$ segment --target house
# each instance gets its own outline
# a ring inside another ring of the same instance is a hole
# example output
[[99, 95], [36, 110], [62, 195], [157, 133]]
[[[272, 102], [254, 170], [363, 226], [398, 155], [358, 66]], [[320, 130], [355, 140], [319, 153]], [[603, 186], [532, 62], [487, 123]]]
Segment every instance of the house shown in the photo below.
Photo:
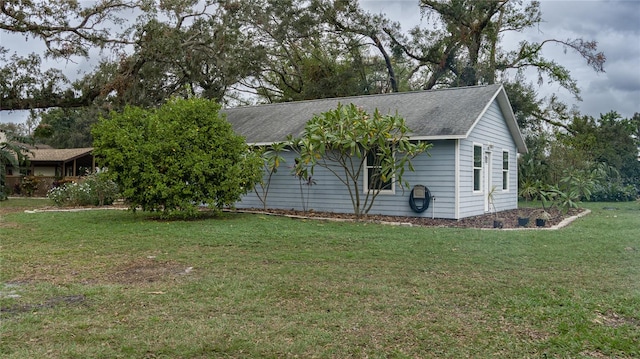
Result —
[[29, 160], [28, 167], [17, 169], [8, 167], [6, 179], [8, 188], [13, 189], [16, 185], [20, 183], [24, 175], [37, 177], [39, 184], [35, 195], [44, 196], [56, 180], [64, 179], [69, 180], [74, 180], [81, 176], [92, 172], [95, 167], [95, 161], [92, 154], [93, 148], [52, 149], [47, 146], [30, 147], [26, 153]]
[[[411, 140], [426, 140], [435, 145], [428, 152], [413, 159], [414, 172], [406, 171], [404, 177], [410, 184], [410, 188], [393, 187], [382, 191], [369, 213], [402, 216], [421, 216], [455, 219], [484, 214], [495, 208], [499, 211], [517, 208], [518, 192], [517, 155], [527, 151], [504, 88], [500, 84], [482, 86], [305, 101], [233, 108], [223, 110], [236, 133], [244, 136], [248, 144], [265, 145], [285, 141], [289, 134], [296, 136], [301, 134], [307, 121], [317, 114], [336, 108], [339, 103], [346, 104], [353, 103], [371, 114], [376, 108], [382, 113], [397, 114], [404, 118], [408, 127], [412, 130]], [[347, 189], [328, 171], [317, 168], [314, 175], [315, 185], [306, 188], [287, 170], [281, 169], [272, 177], [267, 206], [272, 208], [303, 210], [303, 199], [308, 203], [306, 207], [314, 210], [350, 213], [353, 209]], [[415, 185], [426, 186], [428, 195], [426, 211], [416, 211], [409, 203]], [[263, 207], [256, 194], [248, 194], [237, 204], [238, 208]], [[294, 152], [286, 152], [284, 166], [293, 166], [295, 159]], [[364, 182], [362, 188], [368, 188]]]

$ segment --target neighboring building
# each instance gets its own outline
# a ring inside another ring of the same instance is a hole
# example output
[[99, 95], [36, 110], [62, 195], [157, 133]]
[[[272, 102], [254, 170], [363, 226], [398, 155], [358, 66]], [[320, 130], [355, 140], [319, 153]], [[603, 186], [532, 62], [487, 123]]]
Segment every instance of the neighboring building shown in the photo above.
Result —
[[[410, 188], [404, 190], [395, 185], [378, 196], [370, 214], [409, 216], [420, 216], [455, 219], [484, 214], [491, 210], [488, 195], [492, 190], [495, 206], [498, 211], [517, 208], [518, 193], [517, 156], [527, 150], [504, 89], [501, 85], [470, 87], [294, 102], [233, 108], [224, 110], [235, 131], [246, 138], [248, 144], [263, 145], [285, 141], [289, 134], [296, 136], [302, 134], [305, 124], [315, 115], [336, 108], [339, 103], [346, 104], [352, 103], [371, 113], [377, 108], [382, 113], [398, 114], [404, 118], [408, 127], [412, 130], [411, 140], [427, 140], [435, 145], [428, 154], [421, 155], [412, 160], [416, 172], [407, 171], [404, 175], [412, 187], [422, 184], [428, 188], [432, 197], [426, 211], [417, 214], [409, 205]], [[305, 199], [312, 210], [349, 213], [353, 210], [346, 187], [327, 171], [317, 167], [314, 177], [316, 184], [303, 190]], [[282, 168], [272, 178], [267, 207], [286, 209], [303, 209], [300, 182], [286, 169]], [[248, 194], [237, 204], [238, 208], [263, 207], [255, 194]], [[294, 165], [295, 154], [287, 151], [283, 167]], [[368, 188], [364, 182], [362, 188]]]
[[92, 154], [93, 148], [80, 148], [64, 149], [42, 148], [30, 148], [28, 153], [29, 163], [26, 167], [18, 169], [9, 167], [7, 170], [7, 187], [12, 189], [21, 182], [22, 176], [34, 176], [38, 178], [39, 185], [36, 194], [41, 196], [46, 194], [56, 180], [74, 180], [81, 176], [91, 173], [95, 167], [95, 161]]

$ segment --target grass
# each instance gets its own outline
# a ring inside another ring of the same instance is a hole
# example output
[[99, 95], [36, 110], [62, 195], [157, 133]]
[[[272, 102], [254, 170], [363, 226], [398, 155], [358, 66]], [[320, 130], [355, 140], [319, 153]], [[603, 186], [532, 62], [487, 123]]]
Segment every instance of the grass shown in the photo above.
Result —
[[22, 211], [47, 202], [0, 202], [0, 211], [10, 206], [21, 210], [0, 216], [0, 303], [2, 319], [0, 354], [3, 358], [211, 358], [293, 357], [450, 358], [632, 358], [640, 355], [640, 203], [587, 204], [594, 212], [560, 231], [496, 231], [444, 228], [424, 228], [296, 220], [258, 215], [226, 214], [211, 220], [158, 222], [145, 214], [116, 211], [26, 213]]

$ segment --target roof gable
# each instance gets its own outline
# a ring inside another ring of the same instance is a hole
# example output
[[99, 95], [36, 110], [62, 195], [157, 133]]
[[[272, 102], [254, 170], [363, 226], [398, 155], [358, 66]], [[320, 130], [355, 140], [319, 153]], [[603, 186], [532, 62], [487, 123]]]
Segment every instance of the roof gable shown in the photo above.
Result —
[[223, 110], [236, 133], [243, 135], [248, 143], [257, 144], [267, 144], [286, 140], [288, 135], [298, 136], [302, 134], [306, 123], [314, 116], [335, 108], [340, 103], [345, 105], [352, 103], [363, 108], [366, 112], [373, 113], [376, 109], [383, 114], [397, 114], [404, 118], [413, 138], [428, 140], [466, 138], [475, 125], [482, 117], [493, 100], [498, 98], [504, 115], [508, 123], [512, 121], [509, 127], [520, 150], [526, 150], [502, 85], [488, 85], [468, 87], [362, 96], [280, 103], [232, 108]]

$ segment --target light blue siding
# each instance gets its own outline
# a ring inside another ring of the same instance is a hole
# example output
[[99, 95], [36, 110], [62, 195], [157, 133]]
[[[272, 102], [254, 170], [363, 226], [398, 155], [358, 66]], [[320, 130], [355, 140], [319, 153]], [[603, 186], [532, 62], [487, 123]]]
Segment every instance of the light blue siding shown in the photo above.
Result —
[[[416, 171], [412, 172], [407, 169], [404, 175], [410, 186], [403, 190], [398, 183], [394, 194], [379, 194], [369, 214], [377, 214], [401, 216], [421, 216], [441, 218], [455, 218], [454, 206], [455, 202], [454, 190], [455, 186], [455, 169], [452, 165], [455, 160], [455, 140], [434, 141], [434, 146], [429, 152], [431, 156], [424, 154], [414, 158], [412, 162]], [[302, 184], [302, 196], [300, 183], [291, 173], [291, 167], [294, 162], [295, 153], [289, 152], [284, 155], [286, 161], [272, 177], [271, 184], [267, 200], [267, 207], [273, 208], [303, 210], [302, 200], [308, 198], [307, 208], [316, 211], [329, 211], [341, 213], [353, 213], [353, 206], [347, 188], [334, 175], [324, 168], [316, 167], [313, 178], [317, 183], [309, 188]], [[431, 201], [429, 209], [419, 214], [412, 211], [408, 203], [411, 188], [418, 184], [425, 185], [430, 189], [432, 196], [436, 197], [435, 207]], [[241, 201], [235, 205], [239, 208], [262, 208], [262, 204], [254, 193], [245, 196]], [[361, 197], [365, 196], [362, 187], [363, 178], [360, 179]]]
[[[460, 141], [460, 218], [486, 213], [485, 208], [485, 200], [488, 194], [484, 186], [481, 192], [473, 192], [473, 145], [482, 145], [484, 153], [489, 152], [491, 169], [489, 189], [495, 186], [494, 197], [495, 206], [498, 211], [517, 208], [517, 152], [516, 145], [507, 126], [497, 101], [494, 100], [482, 118], [471, 132], [468, 138]], [[509, 154], [509, 186], [508, 190], [502, 190], [502, 152], [506, 150]], [[487, 163], [482, 164], [486, 167]], [[494, 210], [491, 206], [490, 211]]]
[[[477, 215], [485, 214], [486, 188], [478, 192], [473, 192], [473, 145], [480, 145], [491, 154], [491, 180], [488, 188], [497, 187], [494, 193], [495, 205], [498, 211], [517, 208], [517, 152], [516, 145], [507, 126], [498, 102], [494, 100], [485, 113], [466, 139], [433, 141], [434, 147], [429, 151], [431, 156], [423, 154], [412, 160], [416, 172], [406, 170], [404, 175], [410, 186], [404, 190], [396, 183], [395, 194], [379, 194], [369, 214], [427, 217], [457, 219]], [[345, 213], [353, 213], [351, 198], [345, 185], [326, 169], [317, 166], [313, 178], [316, 184], [308, 188], [291, 175], [291, 168], [294, 163], [295, 155], [292, 151], [284, 155], [286, 161], [273, 176], [267, 202], [268, 208], [303, 210], [303, 198], [308, 202], [307, 209]], [[419, 184], [427, 186], [435, 200], [431, 202], [429, 207], [424, 213], [414, 213], [408, 203], [411, 188]], [[509, 152], [509, 189], [502, 191], [502, 151]], [[245, 196], [235, 207], [241, 208], [262, 208], [262, 204], [254, 193]], [[360, 191], [362, 192], [363, 176], [360, 178]], [[456, 147], [458, 147], [458, 157], [456, 162]], [[456, 193], [456, 184], [460, 185]]]

